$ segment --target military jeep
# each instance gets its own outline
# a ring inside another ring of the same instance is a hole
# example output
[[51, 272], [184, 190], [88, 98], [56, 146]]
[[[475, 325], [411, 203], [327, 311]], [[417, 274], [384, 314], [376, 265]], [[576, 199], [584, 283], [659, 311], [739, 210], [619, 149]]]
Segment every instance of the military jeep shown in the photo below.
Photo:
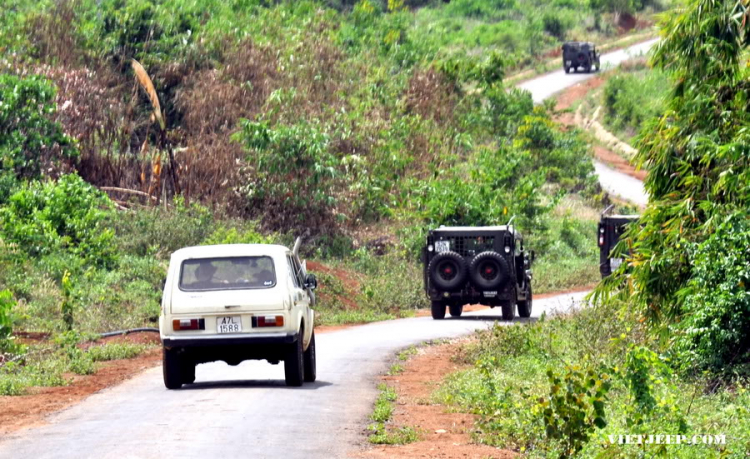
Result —
[[517, 309], [520, 317], [530, 317], [532, 310], [531, 264], [534, 258], [533, 253], [525, 251], [522, 235], [511, 225], [484, 227], [440, 227], [429, 232], [423, 252], [425, 290], [431, 301], [431, 312], [433, 319], [443, 319], [448, 308], [452, 317], [461, 317], [464, 304], [480, 304], [492, 307], [501, 306], [503, 320], [513, 320]]
[[609, 276], [622, 264], [624, 258], [618, 257], [612, 257], [612, 251], [619, 241], [621, 236], [625, 231], [628, 224], [638, 220], [639, 215], [607, 215], [612, 206], [610, 206], [602, 213], [598, 227], [598, 245], [600, 249], [600, 271], [602, 278]]
[[571, 70], [575, 72], [580, 68], [587, 73], [591, 72], [594, 66], [598, 72], [601, 68], [600, 61], [600, 56], [594, 44], [590, 42], [565, 42], [562, 47], [562, 56], [563, 66], [566, 73], [570, 73]]

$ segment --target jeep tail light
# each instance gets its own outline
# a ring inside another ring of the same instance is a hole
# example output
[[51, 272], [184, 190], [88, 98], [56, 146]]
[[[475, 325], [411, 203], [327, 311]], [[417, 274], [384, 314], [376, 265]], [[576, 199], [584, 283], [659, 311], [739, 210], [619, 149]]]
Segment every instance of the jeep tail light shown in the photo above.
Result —
[[603, 225], [599, 225], [599, 234], [598, 243], [600, 247], [603, 246], [604, 246], [604, 237], [605, 229]]
[[509, 254], [511, 250], [509, 246], [505, 246], [504, 250], [507, 255], [508, 252]]
[[284, 316], [280, 315], [275, 316], [258, 316], [252, 318], [252, 327], [280, 327], [284, 326]]
[[205, 323], [204, 319], [173, 319], [173, 330], [177, 331], [188, 330], [205, 330]]

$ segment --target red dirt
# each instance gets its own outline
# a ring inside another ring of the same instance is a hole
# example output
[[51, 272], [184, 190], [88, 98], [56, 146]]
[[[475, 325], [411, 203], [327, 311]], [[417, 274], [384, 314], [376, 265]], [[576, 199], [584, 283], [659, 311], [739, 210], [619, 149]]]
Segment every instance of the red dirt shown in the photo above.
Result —
[[420, 434], [420, 441], [411, 444], [396, 446], [374, 446], [353, 456], [361, 458], [492, 458], [501, 459], [518, 457], [515, 452], [472, 443], [470, 434], [474, 428], [475, 415], [447, 412], [446, 407], [431, 402], [430, 396], [445, 376], [466, 367], [456, 364], [451, 360], [466, 339], [441, 345], [421, 348], [418, 355], [410, 359], [404, 366], [404, 372], [395, 376], [384, 376], [382, 380], [395, 389], [398, 395], [395, 411], [389, 428], [408, 426], [415, 428]]
[[[94, 375], [83, 376], [71, 374], [64, 376], [71, 381], [70, 385], [61, 387], [45, 387], [31, 388], [26, 396], [0, 396], [0, 434], [7, 434], [18, 430], [43, 424], [48, 415], [67, 408], [108, 387], [116, 385], [138, 374], [142, 371], [157, 365], [161, 360], [161, 351], [157, 348], [152, 348], [136, 358], [104, 362], [100, 363], [98, 371]], [[107, 338], [91, 344], [96, 345], [106, 342], [159, 343], [159, 335], [154, 333], [136, 333], [132, 334]]]
[[[576, 102], [584, 98], [587, 93], [600, 87], [607, 81], [603, 76], [597, 76], [573, 86], [560, 93], [557, 98], [557, 110], [565, 110], [569, 108]], [[599, 160], [620, 172], [642, 181], [646, 178], [647, 172], [643, 170], [638, 170], [626, 159], [602, 146], [594, 145], [594, 151], [595, 157]], [[574, 126], [574, 118], [573, 113], [561, 113], [556, 119], [561, 123], [568, 126]]]
[[[357, 309], [357, 305], [354, 301], [356, 294], [360, 289], [360, 284], [353, 274], [342, 269], [332, 268], [321, 263], [308, 260], [306, 263], [309, 270], [325, 273], [335, 277], [343, 284], [344, 293], [339, 295], [337, 299], [350, 310]], [[325, 282], [321, 281], [319, 284], [320, 289], [318, 294], [322, 300], [329, 294], [325, 292]]]

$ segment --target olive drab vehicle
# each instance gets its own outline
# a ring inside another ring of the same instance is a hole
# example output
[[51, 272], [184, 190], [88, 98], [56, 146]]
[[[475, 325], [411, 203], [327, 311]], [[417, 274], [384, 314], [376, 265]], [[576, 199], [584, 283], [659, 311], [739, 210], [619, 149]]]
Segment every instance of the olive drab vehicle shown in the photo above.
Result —
[[595, 66], [597, 72], [601, 69], [600, 56], [594, 44], [590, 42], [565, 42], [562, 47], [562, 56], [563, 66], [566, 73], [576, 72], [580, 69], [587, 73], [591, 72]]
[[517, 307], [519, 317], [530, 317], [532, 309], [531, 265], [534, 257], [532, 252], [526, 251], [522, 235], [511, 225], [484, 227], [443, 227], [430, 231], [423, 251], [425, 291], [431, 300], [431, 310], [433, 319], [444, 319], [447, 307], [452, 317], [460, 317], [464, 304], [480, 304], [492, 307], [501, 306], [503, 320], [513, 320]]
[[614, 206], [610, 206], [602, 213], [598, 227], [597, 238], [597, 242], [600, 249], [600, 271], [602, 278], [609, 276], [622, 264], [623, 260], [621, 257], [612, 257], [612, 251], [619, 241], [628, 224], [638, 220], [639, 215], [609, 215], [608, 213]]

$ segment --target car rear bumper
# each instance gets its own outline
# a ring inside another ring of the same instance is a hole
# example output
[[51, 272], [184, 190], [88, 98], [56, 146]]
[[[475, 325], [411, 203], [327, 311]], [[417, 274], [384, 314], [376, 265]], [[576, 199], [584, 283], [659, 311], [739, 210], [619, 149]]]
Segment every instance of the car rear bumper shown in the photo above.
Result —
[[294, 343], [297, 339], [297, 334], [289, 333], [282, 333], [246, 334], [239, 334], [231, 336], [214, 335], [206, 336], [188, 336], [182, 337], [174, 336], [162, 337], [162, 345], [167, 348], [184, 348], [207, 347], [240, 346], [269, 345], [280, 345]]

